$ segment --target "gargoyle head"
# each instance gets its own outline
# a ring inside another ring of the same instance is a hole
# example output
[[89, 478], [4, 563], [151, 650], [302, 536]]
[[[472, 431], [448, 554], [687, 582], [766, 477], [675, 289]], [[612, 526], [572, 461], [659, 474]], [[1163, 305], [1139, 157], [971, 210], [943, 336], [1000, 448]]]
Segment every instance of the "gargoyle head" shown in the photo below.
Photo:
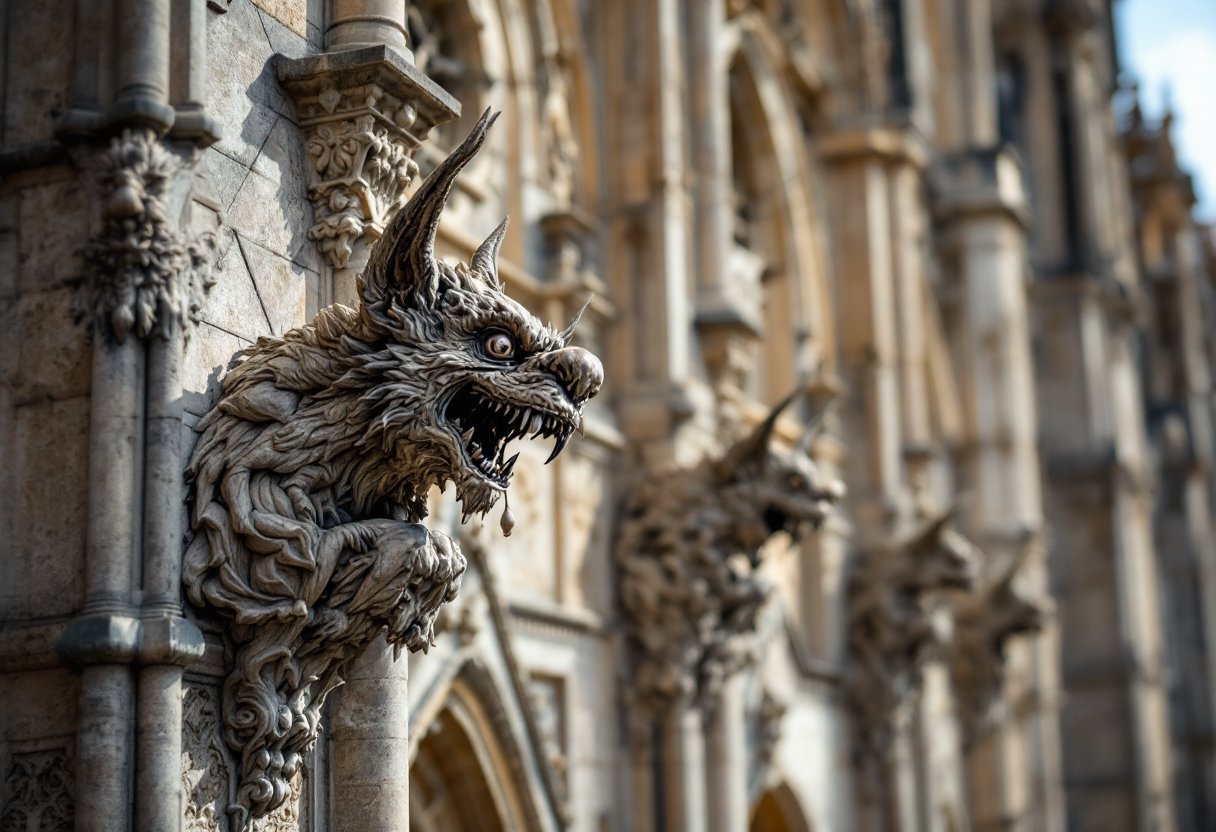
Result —
[[908, 577], [913, 585], [910, 589], [920, 592], [931, 592], [937, 590], [974, 590], [978, 576], [979, 552], [973, 544], [952, 527], [960, 508], [957, 503], [918, 531], [904, 546], [909, 558]]
[[379, 414], [364, 441], [386, 451], [383, 458], [400, 469], [399, 453], [408, 448], [411, 469], [421, 480], [412, 489], [454, 481], [466, 515], [487, 511], [509, 484], [517, 455], [507, 456], [508, 442], [528, 435], [555, 438], [551, 461], [580, 426], [584, 404], [597, 393], [604, 377], [600, 361], [586, 350], [568, 345], [572, 328], [560, 333], [549, 328], [505, 294], [495, 261], [508, 224], [504, 221], [474, 253], [469, 264], [450, 265], [435, 257], [434, 244], [441, 212], [458, 173], [481, 147], [494, 118], [487, 111], [471, 134], [423, 183], [407, 205], [389, 223], [362, 276], [361, 340], [380, 345], [390, 354], [389, 364], [381, 369], [387, 381], [368, 393]]
[[713, 468], [720, 487], [740, 493], [741, 499], [731, 501], [733, 509], [748, 515], [736, 519], [736, 525], [744, 524], [743, 537], [762, 541], [782, 530], [794, 535], [804, 523], [817, 528], [845, 493], [843, 482], [827, 476], [818, 469], [806, 452], [810, 439], [817, 435], [827, 409], [816, 416], [806, 430], [803, 441], [790, 451], [771, 442], [778, 417], [797, 397], [801, 391], [795, 391], [773, 409], [766, 419], [747, 436], [735, 443]]

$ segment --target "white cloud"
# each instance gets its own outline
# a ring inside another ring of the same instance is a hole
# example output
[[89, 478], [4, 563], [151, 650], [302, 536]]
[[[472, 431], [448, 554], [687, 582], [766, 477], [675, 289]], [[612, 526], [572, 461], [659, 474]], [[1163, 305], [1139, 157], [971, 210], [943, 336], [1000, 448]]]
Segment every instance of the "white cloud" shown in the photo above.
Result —
[[1206, 221], [1216, 220], [1216, 31], [1180, 28], [1138, 49], [1132, 48], [1128, 67], [1141, 82], [1141, 93], [1147, 115], [1159, 116], [1163, 108], [1162, 93], [1167, 87], [1175, 116], [1174, 139], [1182, 165], [1195, 175], [1197, 193], [1201, 200], [1197, 214]]

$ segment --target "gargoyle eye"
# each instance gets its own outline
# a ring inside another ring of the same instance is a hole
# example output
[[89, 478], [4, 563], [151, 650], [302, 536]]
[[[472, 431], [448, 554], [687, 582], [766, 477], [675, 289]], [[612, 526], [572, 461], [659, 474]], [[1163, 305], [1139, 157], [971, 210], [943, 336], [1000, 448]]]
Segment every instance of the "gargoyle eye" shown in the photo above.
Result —
[[513, 339], [505, 333], [501, 332], [493, 332], [484, 339], [483, 344], [486, 353], [491, 357], [499, 359], [507, 359], [512, 357], [515, 352], [515, 344]]
[[803, 491], [806, 487], [806, 481], [801, 475], [793, 475], [789, 477], [788, 482], [789, 488], [793, 491]]

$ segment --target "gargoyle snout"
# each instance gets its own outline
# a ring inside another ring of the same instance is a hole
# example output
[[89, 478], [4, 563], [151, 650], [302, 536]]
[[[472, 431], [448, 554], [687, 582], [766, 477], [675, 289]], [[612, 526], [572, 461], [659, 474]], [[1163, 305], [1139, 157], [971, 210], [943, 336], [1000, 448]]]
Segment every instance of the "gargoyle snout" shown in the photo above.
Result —
[[603, 382], [604, 376], [602, 364], [595, 355], [584, 349], [577, 347], [567, 347], [537, 356], [540, 363], [552, 372], [575, 405], [579, 405], [597, 394]]

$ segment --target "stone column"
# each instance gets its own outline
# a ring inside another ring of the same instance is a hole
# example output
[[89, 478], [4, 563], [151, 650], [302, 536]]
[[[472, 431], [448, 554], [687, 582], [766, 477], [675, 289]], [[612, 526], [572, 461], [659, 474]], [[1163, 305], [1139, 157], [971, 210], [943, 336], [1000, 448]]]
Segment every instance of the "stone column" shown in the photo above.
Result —
[[742, 686], [743, 676], [735, 674], [726, 679], [713, 712], [706, 725], [706, 785], [708, 816], [708, 828], [710, 832], [734, 832], [747, 829], [749, 813], [748, 784], [748, 752], [746, 743]]
[[117, 27], [118, 93], [107, 113], [107, 121], [113, 124], [147, 126], [159, 133], [166, 132], [174, 122], [174, 109], [168, 104], [170, 75], [170, 38], [171, 0], [120, 0]]
[[[966, 384], [963, 391], [969, 446], [967, 459], [973, 491], [966, 511], [972, 534], [989, 558], [990, 572], [1009, 569], [1030, 536], [1038, 535], [1043, 526], [1034, 381], [1027, 296], [1026, 211], [1019, 161], [1012, 151], [984, 147], [942, 159], [935, 170], [936, 210], [945, 230], [945, 244], [956, 251], [962, 294], [961, 334]], [[1007, 663], [1018, 666], [1013, 680], [1021, 701], [1035, 703], [1033, 712], [1005, 718], [987, 736], [976, 737], [968, 759], [973, 821], [977, 830], [1002, 830], [1014, 818], [1037, 829], [1063, 830], [1063, 800], [1059, 787], [1060, 755], [1056, 708], [1058, 649], [1050, 622], [1041, 637], [1009, 644]], [[1036, 556], [1020, 569], [1035, 595], [1047, 597], [1045, 564]]]
[[406, 0], [330, 0], [329, 24], [325, 34], [326, 50], [335, 51], [364, 47], [386, 45], [408, 55], [412, 63], [412, 54], [408, 50], [408, 36], [405, 24], [406, 18]]
[[404, 657], [394, 662], [392, 649], [381, 635], [351, 663], [346, 675], [346, 683], [339, 691], [333, 706], [332, 739], [333, 792], [332, 817], [335, 832], [402, 832], [409, 829], [409, 739], [408, 660]]
[[852, 392], [845, 404], [854, 418], [842, 417], [843, 424], [853, 432], [845, 442], [852, 449], [847, 460], [851, 502], [862, 537], [857, 542], [863, 546], [880, 544], [890, 535], [900, 517], [908, 514], [903, 488], [903, 418], [901, 408], [900, 354], [896, 273], [897, 269], [913, 276], [903, 239], [898, 254], [893, 250], [896, 206], [892, 199], [900, 192], [892, 186], [891, 168], [906, 166], [916, 169], [924, 167], [924, 149], [909, 136], [896, 129], [878, 128], [838, 133], [824, 138], [818, 148], [829, 169], [834, 236], [837, 241], [838, 295], [841, 373]]
[[663, 802], [662, 825], [663, 832], [708, 832], [707, 801], [705, 776], [706, 760], [702, 711], [686, 699], [674, 704], [662, 718], [661, 752], [663, 779], [660, 798]]
[[[405, 47], [404, 0], [333, 0], [333, 18], [327, 34], [328, 54], [280, 62], [277, 67], [279, 80], [296, 102], [306, 153], [312, 165], [309, 193], [315, 208], [315, 222], [309, 233], [334, 273], [332, 300], [356, 308], [359, 304], [356, 281], [386, 223], [405, 203], [406, 190], [419, 170], [412, 157], [432, 127], [459, 115], [459, 104], [414, 66]], [[403, 832], [409, 828], [409, 762], [407, 660], [396, 661], [382, 636], [354, 661], [333, 707], [332, 813], [335, 832]]]

